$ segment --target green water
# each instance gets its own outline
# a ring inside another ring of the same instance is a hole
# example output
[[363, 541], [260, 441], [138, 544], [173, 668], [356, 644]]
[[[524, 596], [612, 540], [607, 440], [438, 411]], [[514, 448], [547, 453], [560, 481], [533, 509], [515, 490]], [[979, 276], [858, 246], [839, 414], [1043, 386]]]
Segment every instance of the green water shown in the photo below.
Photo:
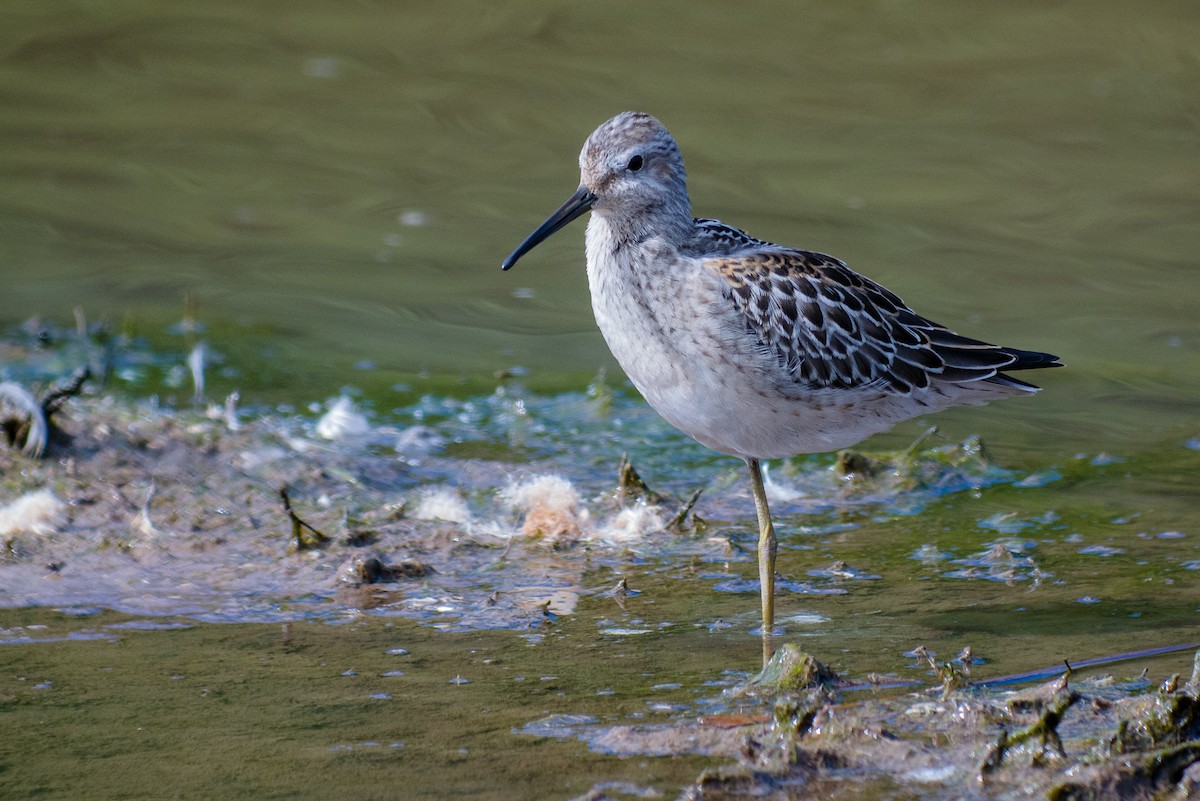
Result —
[[[1002, 484], [950, 495], [913, 516], [891, 509], [825, 513], [853, 527], [806, 536], [805, 517], [785, 508], [780, 573], [802, 578], [840, 558], [880, 578], [849, 583], [847, 595], [784, 595], [782, 614], [817, 614], [828, 621], [790, 632], [839, 670], [924, 675], [902, 653], [921, 643], [947, 657], [969, 643], [995, 673], [1200, 638], [1200, 322], [1200, 13], [1193, 4], [888, 2], [841, 4], [444, 3], [440, 4], [55, 2], [8, 1], [0, 19], [0, 327], [10, 331], [35, 315], [67, 326], [76, 308], [181, 363], [191, 340], [176, 331], [190, 293], [217, 361], [208, 374], [212, 398], [239, 389], [245, 403], [311, 404], [354, 387], [383, 418], [421, 395], [486, 395], [497, 371], [520, 367], [529, 393], [580, 392], [602, 368], [622, 382], [590, 318], [579, 223], [502, 275], [499, 260], [577, 186], [576, 153], [593, 126], [627, 107], [655, 113], [681, 142], [695, 210], [778, 242], [830, 252], [896, 291], [921, 312], [978, 338], [1058, 353], [1069, 367], [1038, 377], [1047, 389], [1036, 398], [937, 416], [948, 442], [980, 433], [998, 463], [1024, 474], [1061, 476], [1029, 489]], [[11, 798], [132, 797], [571, 797], [610, 777], [674, 792], [710, 760], [600, 757], [581, 742], [511, 733], [547, 712], [623, 719], [655, 699], [696, 698], [704, 682], [754, 667], [753, 595], [715, 591], [687, 559], [667, 554], [626, 568], [653, 613], [584, 606], [533, 647], [514, 632], [440, 634], [405, 620], [296, 625], [289, 645], [276, 627], [202, 625], [182, 631], [121, 631], [110, 641], [0, 645], [0, 717], [22, 737], [0, 737], [0, 789]], [[546, 460], [583, 485], [600, 485], [620, 454], [619, 435], [583, 458], [562, 443], [579, 434], [549, 425], [530, 449], [487, 426], [446, 447], [457, 459]], [[727, 499], [741, 477], [730, 462], [681, 445], [680, 467], [658, 446], [661, 429], [638, 419], [628, 447], [653, 464], [647, 479], [674, 488], [715, 479], [721, 524], [746, 541], [752, 511]], [[1002, 535], [1030, 541], [1043, 577], [1015, 582], [954, 578], [911, 557], [926, 544], [966, 559]], [[0, 623], [80, 632], [103, 624], [42, 609], [5, 610]], [[392, 642], [423, 653], [391, 701], [376, 701]], [[613, 642], [596, 633], [605, 617], [672, 624], [657, 634]], [[170, 369], [155, 365], [111, 387], [135, 395], [164, 391]], [[931, 420], [876, 438], [872, 448], [905, 447]], [[1152, 663], [1161, 673], [1185, 669], [1184, 658]], [[594, 591], [616, 578], [606, 571], [583, 582]], [[749, 578], [753, 563], [735, 560], [728, 572]], [[447, 683], [470, 667], [472, 685]]]
[[[0, 713], [13, 723], [0, 746], [0, 784], [6, 797], [117, 798], [517, 798], [549, 792], [566, 797], [580, 794], [613, 771], [613, 758], [589, 754], [575, 739], [515, 733], [536, 718], [575, 712], [584, 696], [604, 719], [666, 720], [648, 705], [690, 701], [702, 693], [714, 694], [701, 665], [681, 662], [678, 652], [652, 640], [630, 650], [587, 646], [582, 670], [569, 624], [562, 635], [567, 647], [534, 650], [507, 634], [446, 635], [410, 624], [297, 624], [293, 626], [212, 626], [173, 631], [114, 631], [103, 626], [120, 622], [108, 616], [91, 624], [97, 632], [119, 633], [119, 639], [4, 646], [0, 654]], [[686, 783], [708, 762], [699, 758], [641, 760], [637, 780], [666, 788]], [[60, 617], [4, 612], [1, 625], [38, 619], [47, 627], [29, 634], [49, 638], [80, 626]], [[667, 681], [664, 676], [678, 688], [651, 689]]]

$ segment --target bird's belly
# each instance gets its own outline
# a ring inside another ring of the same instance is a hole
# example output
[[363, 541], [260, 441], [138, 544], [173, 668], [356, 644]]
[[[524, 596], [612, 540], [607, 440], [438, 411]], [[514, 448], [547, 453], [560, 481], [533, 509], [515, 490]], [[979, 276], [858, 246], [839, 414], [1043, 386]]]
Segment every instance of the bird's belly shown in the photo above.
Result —
[[[810, 391], [796, 384], [773, 354], [765, 353], [752, 336], [722, 323], [716, 316], [689, 316], [666, 320], [645, 310], [663, 308], [663, 304], [623, 304], [619, 307], [601, 302], [594, 305], [598, 324], [616, 360], [647, 402], [668, 422], [702, 444], [725, 454], [762, 459], [833, 450], [848, 446], [890, 426], [895, 420], [882, 420], [870, 406], [876, 392], [835, 396], [827, 391]], [[709, 321], [704, 326], [691, 323], [697, 318]], [[854, 403], [866, 404], [858, 414]]]
[[741, 370], [715, 370], [700, 380], [667, 385], [630, 378], [650, 405], [671, 424], [702, 444], [720, 452], [744, 458], [771, 459], [806, 453], [826, 452], [849, 446], [872, 434], [890, 427], [893, 421], [882, 420], [867, 406], [858, 409], [852, 404], [816, 395], [808, 397], [796, 392], [782, 393], [756, 383]]

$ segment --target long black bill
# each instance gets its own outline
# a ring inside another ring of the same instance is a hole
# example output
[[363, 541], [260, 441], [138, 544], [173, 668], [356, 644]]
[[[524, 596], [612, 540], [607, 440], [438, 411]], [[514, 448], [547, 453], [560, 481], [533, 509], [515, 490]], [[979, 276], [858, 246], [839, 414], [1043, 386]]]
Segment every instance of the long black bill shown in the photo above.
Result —
[[541, 242], [588, 211], [596, 200], [596, 196], [584, 186], [580, 186], [578, 190], [543, 223], [524, 240], [502, 263], [502, 270], [509, 270], [525, 254]]

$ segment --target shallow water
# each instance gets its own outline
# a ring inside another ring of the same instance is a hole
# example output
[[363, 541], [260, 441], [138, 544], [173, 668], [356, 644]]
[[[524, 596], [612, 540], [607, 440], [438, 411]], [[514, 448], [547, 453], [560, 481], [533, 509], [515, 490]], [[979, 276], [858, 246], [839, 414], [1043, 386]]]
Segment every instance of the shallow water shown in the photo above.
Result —
[[[1190, 4], [1011, 4], [986, 10], [936, 2], [798, 8], [784, 3], [738, 17], [713, 5], [445, 4], [426, 10], [373, 4], [210, 4], [184, 10], [131, 0], [120, 4], [8, 2], [0, 42], [0, 283], [0, 379], [30, 380], [65, 371], [80, 359], [67, 334], [39, 361], [32, 316], [69, 329], [76, 308], [121, 339], [108, 390], [188, 406], [192, 389], [183, 360], [198, 339], [208, 346], [207, 397], [240, 391], [248, 420], [264, 415], [304, 438], [329, 400], [347, 388], [377, 429], [420, 430], [402, 468], [371, 473], [397, 499], [416, 503], [429, 486], [457, 486], [475, 523], [518, 522], [498, 497], [510, 480], [553, 471], [569, 478], [596, 521], [611, 513], [601, 501], [626, 450], [652, 486], [682, 497], [701, 485], [705, 536], [554, 555], [577, 604], [544, 631], [507, 619], [498, 633], [465, 614], [492, 593], [531, 585], [542, 566], [496, 570], [468, 561], [362, 619], [329, 592], [295, 595], [289, 569], [256, 583], [254, 604], [224, 569], [242, 556], [264, 566], [285, 552], [282, 538], [212, 559], [215, 587], [173, 601], [95, 551], [64, 542], [73, 597], [46, 597], [43, 576], [30, 583], [29, 603], [89, 612], [66, 617], [10, 599], [5, 628], [32, 621], [62, 632], [102, 631], [112, 608], [193, 627], [180, 631], [118, 631], [114, 640], [0, 645], [4, 673], [51, 680], [49, 692], [3, 686], [0, 698], [19, 726], [50, 725], [64, 750], [43, 752], [7, 740], [1, 779], [22, 796], [70, 797], [60, 766], [87, 741], [108, 761], [81, 763], [101, 798], [118, 776], [158, 796], [159, 769], [115, 758], [144, 749], [209, 777], [235, 753], [191, 762], [159, 735], [139, 744], [104, 718], [191, 719], [186, 706], [160, 717], [102, 680], [95, 649], [127, 649], [130, 687], [160, 679], [138, 649], [174, 648], [186, 664], [228, 644], [239, 659], [283, 652], [275, 612], [337, 653], [335, 676], [309, 670], [313, 696], [329, 693], [359, 651], [380, 657], [395, 626], [427, 645], [421, 686], [405, 690], [456, 721], [445, 729], [405, 735], [398, 765], [366, 689], [331, 710], [307, 701], [267, 726], [251, 718], [191, 741], [269, 743], [280, 725], [311, 767], [246, 766], [242, 794], [328, 796], [310, 777], [328, 774], [356, 798], [389, 793], [374, 773], [386, 761], [398, 776], [471, 792], [483, 775], [495, 797], [572, 796], [610, 775], [671, 792], [699, 770], [700, 761], [599, 760], [562, 788], [495, 754], [528, 747], [530, 759], [591, 760], [580, 741], [511, 733], [550, 713], [620, 716], [596, 690], [669, 704], [756, 661], [752, 552], [724, 554], [709, 534], [751, 546], [753, 513], [738, 465], [675, 435], [626, 388], [590, 318], [578, 223], [503, 275], [498, 262], [577, 185], [576, 151], [596, 123], [627, 107], [654, 112], [674, 131], [688, 163], [694, 209], [769, 239], [834, 253], [964, 334], [1060, 354], [1069, 368], [1039, 375], [1039, 396], [912, 422], [867, 444], [874, 452], [904, 449], [936, 422], [931, 448], [983, 437], [990, 466], [950, 485], [845, 489], [822, 456], [773, 467], [778, 484], [804, 494], [782, 501], [785, 634], [844, 672], [925, 675], [907, 652], [922, 643], [947, 658], [969, 643], [994, 675], [1141, 647], [1197, 640], [1200, 539], [1200, 270], [1200, 16]], [[542, 710], [501, 682], [484, 703], [448, 682], [467, 649], [483, 642], [533, 677], [532, 663], [551, 663], [565, 694]], [[96, 696], [101, 723], [84, 725], [50, 703], [65, 684]], [[292, 675], [225, 702], [274, 708]], [[621, 575], [642, 592], [622, 611], [603, 595]], [[423, 617], [415, 597], [458, 598], [459, 610]], [[336, 551], [304, 568], [330, 582], [345, 553]], [[299, 502], [334, 526], [338, 512], [299, 492]], [[9, 473], [0, 504], [36, 487]], [[398, 458], [394, 446], [365, 448], [382, 465]], [[493, 727], [474, 718], [484, 705], [505, 722]], [[309, 619], [355, 621], [326, 629]]]
[[[124, 618], [107, 614], [70, 618], [41, 611], [0, 611], [1, 703], [19, 736], [0, 741], [7, 797], [161, 798], [165, 797], [356, 798], [445, 798], [456, 794], [482, 798], [573, 797], [621, 769], [617, 761], [556, 730], [543, 737], [521, 731], [532, 722], [576, 711], [584, 698], [596, 721], [657, 723], [670, 719], [672, 709], [702, 709], [728, 679], [682, 661], [673, 644], [642, 637], [635, 648], [601, 648], [572, 633], [571, 622], [554, 634], [560, 647], [535, 650], [506, 634], [449, 635], [398, 620], [384, 625], [370, 619], [336, 626], [326, 624], [193, 626], [152, 630], [127, 627]], [[640, 761], [628, 774], [643, 786], [679, 787], [711, 760], [693, 757]], [[93, 632], [95, 639], [57, 640], [70, 630]], [[18, 623], [27, 639], [15, 642], [11, 632]], [[582, 671], [577, 649], [588, 654]]]

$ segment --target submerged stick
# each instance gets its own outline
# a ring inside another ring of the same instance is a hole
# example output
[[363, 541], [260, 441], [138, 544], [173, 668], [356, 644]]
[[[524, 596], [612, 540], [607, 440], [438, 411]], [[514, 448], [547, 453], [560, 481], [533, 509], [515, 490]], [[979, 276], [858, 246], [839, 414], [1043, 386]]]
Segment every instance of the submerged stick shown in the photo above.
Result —
[[[297, 515], [292, 508], [286, 486], [281, 486], [278, 490], [284, 510], [288, 516], [292, 526], [292, 534], [295, 539], [297, 550], [302, 551], [322, 547], [332, 539], [306, 522]], [[305, 530], [311, 532], [312, 538], [306, 539], [304, 535]]]
[[[971, 686], [978, 688], [994, 688], [1046, 679], [1061, 675], [1064, 682], [1068, 680], [1071, 672], [1079, 669], [1107, 665], [1139, 658], [1146, 658], [1188, 650], [1196, 650], [1192, 681], [1185, 685], [1185, 691], [1194, 686], [1196, 695], [1200, 694], [1200, 643], [1183, 643], [1081, 660], [1072, 663], [1064, 659], [1067, 669], [1057, 665], [1035, 670], [972, 682]], [[842, 692], [883, 689], [898, 689], [924, 686], [924, 682], [918, 680], [896, 679], [882, 682], [870, 681], [841, 687]], [[913, 654], [929, 662], [929, 655], [922, 645]]]
[[[1138, 658], [1144, 658], [1182, 651], [1200, 649], [1200, 643], [1185, 643], [1175, 645], [1165, 646], [1128, 652], [1076, 661], [1069, 665], [1070, 669], [1077, 670], [1083, 668], [1106, 665]], [[1049, 678], [1060, 673], [1062, 669], [1059, 665], [1041, 669], [975, 682], [976, 687], [995, 687]]]
[[704, 489], [703, 487], [695, 490], [691, 496], [680, 508], [667, 524], [666, 529], [674, 533], [680, 533], [684, 531], [686, 521], [688, 516], [692, 511]]
[[44, 397], [41, 402], [41, 408], [48, 421], [61, 407], [66, 400], [76, 396], [81, 392], [83, 384], [92, 377], [91, 369], [85, 365], [76, 369], [72, 374], [55, 385], [51, 389]]
[[660, 504], [666, 500], [664, 496], [650, 488], [641, 477], [628, 458], [627, 454], [623, 454], [618, 467], [617, 502], [623, 505], [629, 500], [641, 499], [650, 504]]

